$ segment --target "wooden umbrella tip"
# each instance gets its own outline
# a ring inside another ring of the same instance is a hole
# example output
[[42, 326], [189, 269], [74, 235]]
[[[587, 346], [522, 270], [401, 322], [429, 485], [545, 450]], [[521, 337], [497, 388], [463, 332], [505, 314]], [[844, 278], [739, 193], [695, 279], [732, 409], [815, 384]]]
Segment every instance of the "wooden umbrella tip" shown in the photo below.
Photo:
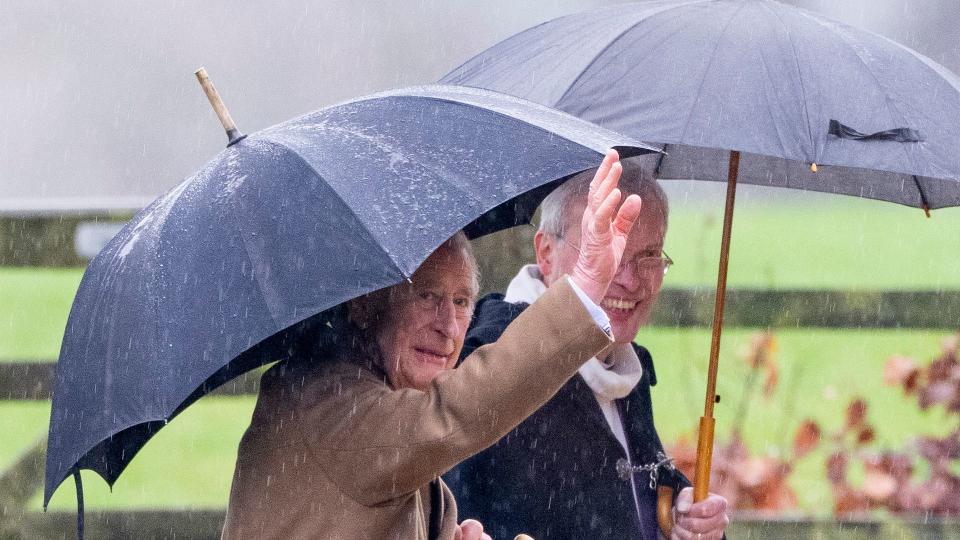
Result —
[[194, 72], [199, 83], [203, 91], [207, 97], [222, 125], [228, 138], [228, 147], [233, 145], [242, 140], [246, 137], [236, 126], [223, 101], [213, 84], [204, 67], [201, 67]]

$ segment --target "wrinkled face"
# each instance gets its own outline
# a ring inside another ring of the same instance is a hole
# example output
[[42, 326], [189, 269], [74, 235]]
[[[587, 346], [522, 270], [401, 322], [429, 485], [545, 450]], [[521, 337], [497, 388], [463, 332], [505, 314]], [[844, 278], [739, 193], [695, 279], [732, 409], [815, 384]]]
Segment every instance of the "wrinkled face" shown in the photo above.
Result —
[[[615, 341], [620, 344], [633, 342], [640, 326], [647, 322], [658, 297], [663, 279], [662, 267], [636, 263], [640, 258], [661, 256], [666, 228], [666, 218], [658, 200], [645, 198], [637, 223], [629, 235], [621, 263], [601, 305], [610, 319]], [[538, 231], [536, 241], [537, 262], [548, 286], [565, 274], [571, 274], [579, 256], [580, 226], [584, 204], [573, 204], [567, 218], [564, 236], [562, 240]]]
[[471, 317], [476, 293], [473, 271], [467, 261], [466, 255], [459, 250], [444, 245], [430, 256], [413, 275], [410, 283], [394, 287], [389, 296], [389, 307], [376, 335], [376, 339], [383, 355], [386, 371], [391, 384], [395, 389], [410, 388], [425, 390], [440, 372], [453, 368], [460, 354]]

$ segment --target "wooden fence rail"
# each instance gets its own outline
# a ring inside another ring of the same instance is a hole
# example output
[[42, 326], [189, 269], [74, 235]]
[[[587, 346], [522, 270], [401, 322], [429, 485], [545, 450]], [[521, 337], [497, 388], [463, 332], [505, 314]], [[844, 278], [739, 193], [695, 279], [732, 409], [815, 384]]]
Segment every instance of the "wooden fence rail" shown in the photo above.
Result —
[[[726, 327], [781, 328], [903, 328], [960, 330], [960, 291], [901, 291], [851, 292], [828, 290], [758, 290], [740, 289], [728, 291], [725, 318]], [[712, 321], [713, 289], [664, 289], [651, 324], [663, 327], [709, 327]], [[44, 361], [0, 361], [0, 400], [42, 400], [50, 397], [54, 366], [54, 359]], [[257, 393], [259, 376], [239, 377], [214, 392], [220, 395], [236, 395]]]
[[[784, 328], [798, 327], [813, 328], [903, 328], [960, 330], [960, 291], [872, 291], [728, 289], [724, 319], [727, 327]], [[711, 327], [715, 292], [712, 288], [664, 289], [651, 323], [656, 326]]]

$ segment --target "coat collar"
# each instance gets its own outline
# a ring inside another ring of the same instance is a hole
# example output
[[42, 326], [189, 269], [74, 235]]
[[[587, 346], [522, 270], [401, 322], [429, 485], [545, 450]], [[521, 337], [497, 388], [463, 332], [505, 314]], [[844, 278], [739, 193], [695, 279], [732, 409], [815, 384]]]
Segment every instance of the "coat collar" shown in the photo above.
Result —
[[[613, 365], [605, 365], [594, 357], [583, 364], [578, 372], [589, 388], [600, 397], [610, 400], [625, 398], [636, 386], [642, 377], [644, 368], [633, 348], [628, 345], [615, 345], [608, 357]], [[533, 304], [547, 289], [538, 265], [529, 264], [522, 267], [509, 284], [503, 300], [510, 303], [522, 303]]]

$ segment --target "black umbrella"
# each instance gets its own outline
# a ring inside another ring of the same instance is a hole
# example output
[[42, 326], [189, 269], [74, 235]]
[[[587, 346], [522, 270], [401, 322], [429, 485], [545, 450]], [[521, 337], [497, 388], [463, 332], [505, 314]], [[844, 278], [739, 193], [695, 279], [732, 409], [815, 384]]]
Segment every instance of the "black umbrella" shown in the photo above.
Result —
[[695, 491], [697, 501], [708, 495], [716, 373], [736, 179], [747, 183], [845, 194], [895, 202], [928, 210], [960, 204], [960, 78], [926, 57], [882, 37], [770, 0], [668, 0], [616, 6], [556, 19], [517, 34], [483, 52], [444, 77], [443, 82], [487, 88], [530, 99], [639, 138], [665, 144], [666, 155], [661, 161], [660, 178], [729, 181], [704, 417], [701, 421]]
[[552, 182], [598, 164], [606, 148], [619, 147], [625, 157], [654, 151], [647, 146], [546, 107], [492, 92], [458, 87], [427, 86], [379, 94], [323, 109], [244, 137], [226, 120], [231, 144], [201, 170], [143, 210], [90, 262], [71, 309], [56, 370], [46, 466], [45, 505], [64, 478], [83, 469], [95, 470], [111, 485], [152, 435], [193, 401], [239, 373], [285, 356], [290, 332], [302, 321], [357, 296], [408, 279], [425, 258], [445, 240], [463, 227], [474, 236], [526, 222]]

